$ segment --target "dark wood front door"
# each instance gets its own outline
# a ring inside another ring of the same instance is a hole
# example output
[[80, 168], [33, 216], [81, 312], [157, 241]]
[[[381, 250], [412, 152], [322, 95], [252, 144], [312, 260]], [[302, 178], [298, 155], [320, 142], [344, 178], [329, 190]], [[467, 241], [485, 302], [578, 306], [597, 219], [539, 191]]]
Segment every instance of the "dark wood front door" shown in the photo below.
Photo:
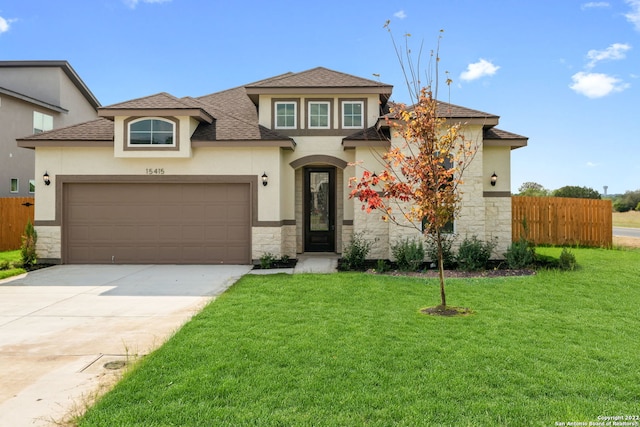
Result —
[[335, 168], [313, 168], [306, 168], [304, 172], [304, 181], [305, 201], [304, 205], [305, 225], [305, 251], [310, 252], [335, 252]]

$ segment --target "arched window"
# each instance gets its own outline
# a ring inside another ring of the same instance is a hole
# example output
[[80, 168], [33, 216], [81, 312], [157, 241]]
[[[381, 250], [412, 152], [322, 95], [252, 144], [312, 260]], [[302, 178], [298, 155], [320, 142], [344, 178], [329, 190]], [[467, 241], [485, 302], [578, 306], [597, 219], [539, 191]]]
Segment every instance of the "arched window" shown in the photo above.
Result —
[[129, 134], [129, 145], [154, 145], [175, 146], [175, 123], [171, 121], [158, 118], [144, 118], [130, 122], [128, 126]]

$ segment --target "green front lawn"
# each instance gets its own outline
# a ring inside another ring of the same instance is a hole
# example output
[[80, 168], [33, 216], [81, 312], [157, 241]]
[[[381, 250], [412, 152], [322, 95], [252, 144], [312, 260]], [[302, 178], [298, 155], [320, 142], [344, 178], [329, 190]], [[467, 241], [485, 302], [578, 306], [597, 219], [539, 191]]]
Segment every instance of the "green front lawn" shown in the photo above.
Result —
[[6, 251], [0, 252], [0, 280], [6, 278], [18, 275], [23, 273], [26, 271], [22, 268], [3, 268], [5, 263], [14, 264], [21, 264], [21, 250], [14, 250], [12, 251]]
[[[438, 318], [419, 314], [419, 308], [439, 303], [438, 281], [362, 274], [246, 276], [199, 314], [160, 349], [144, 359], [80, 421], [81, 426], [456, 426], [552, 426], [558, 423], [597, 421], [598, 416], [640, 415], [640, 358], [638, 332], [640, 321], [640, 251], [573, 249], [581, 269], [573, 272], [543, 271], [530, 277], [448, 280], [448, 301], [454, 305], [472, 307], [476, 314], [468, 317]], [[559, 248], [540, 248], [538, 252], [559, 256]]]

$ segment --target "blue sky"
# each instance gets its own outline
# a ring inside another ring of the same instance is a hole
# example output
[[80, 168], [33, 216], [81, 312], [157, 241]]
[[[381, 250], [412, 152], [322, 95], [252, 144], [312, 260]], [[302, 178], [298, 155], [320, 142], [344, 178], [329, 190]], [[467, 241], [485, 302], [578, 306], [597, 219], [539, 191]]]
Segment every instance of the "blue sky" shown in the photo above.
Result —
[[388, 32], [382, 27], [388, 19], [397, 42], [404, 43], [404, 34], [409, 33], [414, 54], [423, 42], [423, 62], [426, 67], [429, 51], [435, 47], [442, 28], [440, 71], [454, 80], [449, 94], [441, 90], [440, 99], [501, 116], [500, 128], [529, 137], [529, 146], [512, 152], [512, 189], [515, 193], [522, 182], [535, 181], [552, 190], [567, 185], [587, 186], [602, 192], [605, 184], [609, 194], [640, 189], [640, 0], [579, 1], [567, 0], [501, 0], [325, 1], [111, 0], [0, 0], [0, 60], [67, 59], [104, 106], [163, 91], [179, 96], [198, 96], [237, 86], [289, 71], [297, 72], [320, 66], [376, 80], [395, 85], [394, 101], [407, 101], [403, 78]]

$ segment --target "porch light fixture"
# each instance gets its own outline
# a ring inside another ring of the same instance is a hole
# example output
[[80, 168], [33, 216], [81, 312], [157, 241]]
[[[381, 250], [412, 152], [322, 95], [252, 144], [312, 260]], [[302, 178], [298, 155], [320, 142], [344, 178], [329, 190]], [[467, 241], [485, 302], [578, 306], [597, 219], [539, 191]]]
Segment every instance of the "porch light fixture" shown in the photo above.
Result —
[[268, 177], [266, 173], [265, 171], [262, 176], [261, 175], [262, 181], [263, 186], [267, 186], [268, 184]]
[[495, 172], [494, 172], [491, 177], [490, 182], [491, 182], [491, 186], [495, 186], [497, 181], [498, 176], [497, 176]]
[[50, 185], [50, 177], [47, 171], [46, 170], [43, 176], [43, 180], [45, 185]]

